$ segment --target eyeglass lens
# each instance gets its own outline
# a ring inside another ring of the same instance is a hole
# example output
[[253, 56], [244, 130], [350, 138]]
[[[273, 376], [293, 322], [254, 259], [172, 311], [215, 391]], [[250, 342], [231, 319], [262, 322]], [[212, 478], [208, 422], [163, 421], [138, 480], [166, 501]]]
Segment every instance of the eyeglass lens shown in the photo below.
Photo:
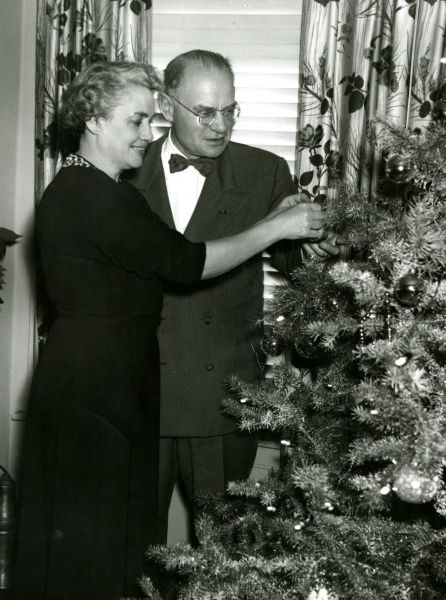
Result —
[[[240, 109], [238, 105], [223, 109], [222, 113], [223, 117], [227, 123], [234, 123], [240, 115]], [[199, 114], [199, 119], [202, 125], [209, 125], [213, 123], [216, 117], [218, 111], [214, 110], [208, 112]]]

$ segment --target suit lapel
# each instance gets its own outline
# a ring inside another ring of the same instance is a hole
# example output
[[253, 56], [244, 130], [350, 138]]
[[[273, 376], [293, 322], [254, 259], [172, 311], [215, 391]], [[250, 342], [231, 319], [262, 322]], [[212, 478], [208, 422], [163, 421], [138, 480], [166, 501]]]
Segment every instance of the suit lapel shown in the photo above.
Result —
[[224, 230], [237, 218], [237, 214], [250, 196], [250, 190], [244, 190], [236, 180], [229, 145], [219, 159], [213, 172], [207, 177], [193, 214], [185, 231], [185, 236], [194, 241], [199, 241], [213, 239], [221, 235]]
[[164, 173], [161, 158], [161, 149], [166, 137], [164, 136], [151, 144], [148, 151], [134, 184], [145, 197], [151, 209], [167, 224], [172, 228], [175, 229], [174, 221], [168, 197]]

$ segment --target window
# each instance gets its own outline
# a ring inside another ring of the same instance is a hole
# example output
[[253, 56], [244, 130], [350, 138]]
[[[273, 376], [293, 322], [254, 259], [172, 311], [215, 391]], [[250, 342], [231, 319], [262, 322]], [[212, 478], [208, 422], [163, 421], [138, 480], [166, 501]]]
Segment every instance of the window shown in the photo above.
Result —
[[[152, 64], [162, 71], [173, 57], [183, 52], [196, 48], [209, 49], [220, 53], [230, 59], [235, 75], [236, 97], [241, 107], [241, 116], [233, 131], [232, 140], [268, 150], [283, 157], [288, 163], [290, 170], [294, 174], [295, 146], [298, 110], [299, 60], [299, 37], [303, 0], [174, 0], [153, 0], [152, 42]], [[274, 287], [280, 280], [264, 254], [264, 298], [270, 298]], [[156, 132], [160, 135], [166, 128], [165, 122]]]
[[284, 157], [293, 171], [294, 167], [298, 98], [299, 35], [302, 7], [302, 1], [295, 0], [164, 0], [153, 0], [153, 33], [152, 62], [158, 69], [163, 69], [172, 57], [194, 48], [202, 48], [219, 52], [230, 59], [235, 73], [236, 97], [242, 107], [242, 113], [233, 133], [232, 140], [263, 148]]

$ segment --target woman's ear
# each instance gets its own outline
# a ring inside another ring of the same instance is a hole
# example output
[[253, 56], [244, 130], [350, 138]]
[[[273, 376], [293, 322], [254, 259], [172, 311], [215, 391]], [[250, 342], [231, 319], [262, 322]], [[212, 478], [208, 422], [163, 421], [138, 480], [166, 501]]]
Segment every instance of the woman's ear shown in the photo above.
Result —
[[86, 130], [93, 135], [97, 135], [98, 134], [99, 126], [98, 119], [97, 117], [93, 117], [86, 121], [85, 124]]
[[161, 112], [166, 120], [173, 123], [173, 103], [170, 97], [166, 93], [160, 92], [158, 94], [158, 104]]

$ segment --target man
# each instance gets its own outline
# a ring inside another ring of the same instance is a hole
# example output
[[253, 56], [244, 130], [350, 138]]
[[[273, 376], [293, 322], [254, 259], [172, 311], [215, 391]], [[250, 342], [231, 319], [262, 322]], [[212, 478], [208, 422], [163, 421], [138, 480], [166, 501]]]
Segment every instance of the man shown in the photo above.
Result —
[[[259, 344], [263, 329], [258, 324], [263, 308], [262, 292], [263, 286], [262, 259], [258, 256], [228, 274], [190, 289], [166, 289], [162, 321], [159, 331], [161, 359], [161, 424], [160, 471], [161, 541], [166, 541], [168, 512], [174, 481], [180, 475], [190, 501], [202, 490], [223, 491], [229, 481], [248, 477], [256, 455], [257, 441], [255, 436], [239, 432], [235, 420], [222, 413], [221, 402], [228, 394], [225, 383], [230, 375], [236, 374], [247, 380], [256, 380], [262, 375], [263, 359]], [[165, 94], [160, 94], [159, 103], [163, 115], [172, 125], [169, 135], [150, 144], [143, 166], [131, 181], [146, 197], [152, 209], [170, 226], [182, 232], [192, 241], [217, 238], [237, 233], [263, 217], [295, 190], [286, 162], [281, 158], [265, 151], [230, 141], [231, 132], [239, 113], [235, 97], [233, 72], [228, 61], [219, 54], [194, 49], [173, 59], [165, 70]], [[286, 254], [275, 252], [276, 265], [287, 274], [301, 253], [298, 249]], [[321, 248], [311, 247], [321, 254], [338, 252], [331, 244], [321, 242]], [[187, 165], [183, 159], [208, 159]]]

